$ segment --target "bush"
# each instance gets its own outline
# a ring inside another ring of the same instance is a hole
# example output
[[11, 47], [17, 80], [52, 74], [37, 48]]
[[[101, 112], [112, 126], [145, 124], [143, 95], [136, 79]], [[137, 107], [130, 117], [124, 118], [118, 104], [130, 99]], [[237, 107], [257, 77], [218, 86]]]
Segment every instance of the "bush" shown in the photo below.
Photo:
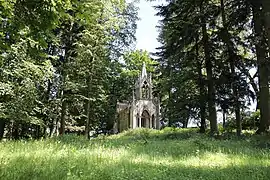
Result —
[[[245, 130], [253, 130], [257, 128], [259, 124], [260, 115], [260, 111], [251, 112], [247, 111], [249, 112], [242, 112], [241, 117], [242, 115], [242, 129]], [[235, 117], [230, 117], [227, 119], [226, 126], [226, 131], [228, 132], [232, 132], [235, 128], [236, 130], [236, 122]]]

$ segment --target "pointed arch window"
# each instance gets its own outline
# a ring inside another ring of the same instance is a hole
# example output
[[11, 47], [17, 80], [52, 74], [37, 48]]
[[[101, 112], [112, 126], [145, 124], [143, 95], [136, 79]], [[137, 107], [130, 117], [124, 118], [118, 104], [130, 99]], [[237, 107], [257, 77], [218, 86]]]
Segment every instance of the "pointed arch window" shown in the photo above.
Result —
[[149, 87], [147, 82], [145, 80], [142, 87], [142, 98], [147, 99], [148, 99], [150, 95], [149, 92]]

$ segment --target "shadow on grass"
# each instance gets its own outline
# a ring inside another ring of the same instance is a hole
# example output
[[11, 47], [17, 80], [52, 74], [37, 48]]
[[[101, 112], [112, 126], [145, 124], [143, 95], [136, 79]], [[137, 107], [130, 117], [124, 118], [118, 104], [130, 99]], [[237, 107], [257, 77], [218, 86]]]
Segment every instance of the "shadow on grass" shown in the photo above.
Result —
[[248, 165], [249, 161], [245, 162], [241, 165], [236, 165], [232, 164], [228, 166], [218, 167], [197, 167], [184, 165], [180, 163], [178, 164], [169, 164], [155, 163], [149, 159], [143, 159], [140, 161], [136, 161], [132, 158], [124, 157], [120, 158], [117, 162], [110, 159], [104, 159], [101, 161], [95, 157], [72, 156], [74, 157], [66, 157], [34, 159], [30, 157], [18, 157], [11, 160], [8, 164], [0, 167], [0, 178], [7, 180], [29, 180], [27, 179], [36, 180], [44, 180], [42, 179], [51, 180], [73, 179], [102, 180], [118, 180], [122, 179], [143, 180], [162, 180], [166, 179], [173, 180], [192, 180], [196, 179], [211, 180], [219, 179], [226, 180], [239, 179], [252, 180], [256, 179], [265, 180], [269, 179], [270, 175], [270, 168], [260, 165]]
[[[2, 146], [7, 154], [0, 155], [0, 178], [5, 180], [14, 179], [22, 180], [27, 179], [35, 179], [39, 180], [46, 179], [85, 179], [102, 180], [143, 179], [148, 180], [152, 179], [159, 180], [167, 179], [171, 180], [200, 179], [259, 179], [269, 179], [270, 175], [270, 167], [269, 150], [258, 150], [253, 145], [254, 140], [247, 141], [246, 139], [238, 140], [218, 140], [199, 134], [194, 130], [190, 131], [174, 131], [168, 130], [158, 131], [141, 129], [133, 132], [127, 132], [114, 136], [90, 140], [77, 136], [66, 136], [40, 141], [26, 143], [14, 142], [16, 146], [12, 145], [13, 142], [7, 142], [6, 146]], [[9, 152], [14, 147], [19, 148], [14, 152]], [[38, 147], [44, 148], [40, 152]], [[45, 150], [47, 146], [49, 150]]]
[[[146, 129], [140, 129], [130, 130], [117, 135], [107, 137], [103, 136], [90, 140], [90, 141], [80, 136], [66, 136], [50, 139], [51, 142], [58, 142], [62, 145], [66, 145], [76, 149], [91, 149], [100, 148], [109, 149], [126, 148], [138, 155], [163, 156], [168, 156], [176, 158], [184, 156], [192, 156], [198, 153], [211, 152], [213, 153], [220, 152], [227, 154], [241, 154], [249, 156], [257, 152], [259, 145], [267, 147], [268, 139], [259, 141], [261, 137], [254, 136], [254, 137], [238, 139], [238, 138], [228, 140], [226, 139], [215, 139], [203, 134], [199, 134], [197, 129], [178, 129], [168, 128], [161, 131]], [[269, 148], [265, 148], [263, 147], [258, 150], [270, 153]], [[263, 153], [259, 153], [255, 156], [263, 157]]]

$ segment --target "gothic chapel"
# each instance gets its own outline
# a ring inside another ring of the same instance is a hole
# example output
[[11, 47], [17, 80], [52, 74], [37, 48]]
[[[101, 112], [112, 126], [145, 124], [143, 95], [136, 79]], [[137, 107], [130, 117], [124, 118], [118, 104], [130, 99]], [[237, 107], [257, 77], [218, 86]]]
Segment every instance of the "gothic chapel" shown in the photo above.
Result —
[[143, 66], [141, 73], [138, 78], [135, 84], [135, 93], [133, 90], [133, 95], [132, 102], [123, 103], [117, 103], [117, 121], [113, 129], [117, 132], [121, 132], [128, 129], [134, 129], [140, 127], [158, 129], [160, 128], [160, 103], [158, 98], [153, 98], [152, 91], [152, 79], [151, 74], [148, 74], [146, 70], [145, 63]]

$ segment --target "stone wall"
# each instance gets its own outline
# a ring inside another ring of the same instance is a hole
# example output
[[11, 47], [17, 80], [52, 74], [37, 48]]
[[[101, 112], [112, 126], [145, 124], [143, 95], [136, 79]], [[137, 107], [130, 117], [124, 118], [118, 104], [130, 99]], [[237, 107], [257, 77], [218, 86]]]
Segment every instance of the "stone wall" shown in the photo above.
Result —
[[121, 132], [128, 129], [129, 127], [129, 108], [127, 108], [119, 112], [118, 117], [118, 132]]

